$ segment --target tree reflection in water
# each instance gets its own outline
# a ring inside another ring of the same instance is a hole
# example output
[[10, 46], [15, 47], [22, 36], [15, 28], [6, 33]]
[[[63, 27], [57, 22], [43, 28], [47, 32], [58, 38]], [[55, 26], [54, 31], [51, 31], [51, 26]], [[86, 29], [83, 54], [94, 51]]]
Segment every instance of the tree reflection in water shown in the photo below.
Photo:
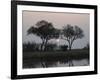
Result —
[[42, 68], [55, 67], [64, 67], [77, 66], [88, 66], [89, 64], [89, 59], [73, 60], [75, 59], [72, 60], [64, 59], [60, 60], [54, 60], [56, 61], [52, 60], [45, 60], [47, 61], [43, 60], [26, 60], [24, 63], [23, 68]]

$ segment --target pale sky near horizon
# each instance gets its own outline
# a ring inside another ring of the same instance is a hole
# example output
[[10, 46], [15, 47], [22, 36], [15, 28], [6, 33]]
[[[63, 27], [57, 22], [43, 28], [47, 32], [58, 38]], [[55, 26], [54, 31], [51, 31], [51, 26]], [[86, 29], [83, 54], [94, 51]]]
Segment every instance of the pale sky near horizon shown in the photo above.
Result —
[[[64, 13], [58, 12], [45, 12], [29, 11], [23, 11], [23, 14], [22, 19], [23, 17], [22, 23], [23, 21], [22, 30], [22, 41], [23, 43], [32, 42], [41, 43], [41, 39], [38, 37], [34, 35], [27, 35], [27, 31], [31, 26], [35, 26], [35, 25], [38, 21], [45, 20], [52, 23], [55, 28], [62, 29], [63, 27], [64, 26], [68, 24], [71, 24], [73, 26], [77, 25], [78, 26], [84, 31], [84, 35], [86, 35], [81, 39], [76, 40], [73, 44], [73, 48], [84, 48], [82, 47], [86, 46], [86, 44], [90, 42], [89, 39], [89, 35], [90, 19], [90, 15], [85, 13], [86, 14], [78, 13], [66, 13], [62, 12]], [[60, 38], [59, 45], [64, 44], [68, 44], [65, 40], [61, 40]], [[48, 42], [52, 42], [57, 43], [57, 40], [53, 40], [53, 39]]]

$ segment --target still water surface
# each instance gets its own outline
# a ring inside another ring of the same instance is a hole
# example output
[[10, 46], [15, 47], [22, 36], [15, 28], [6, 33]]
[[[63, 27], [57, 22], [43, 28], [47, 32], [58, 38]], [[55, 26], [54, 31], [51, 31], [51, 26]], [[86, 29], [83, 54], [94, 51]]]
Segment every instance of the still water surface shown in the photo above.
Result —
[[30, 60], [32, 61], [28, 60], [25, 60], [24, 65], [23, 63], [23, 68], [42, 68], [55, 67], [64, 67], [77, 66], [88, 66], [89, 64], [89, 60], [87, 59], [74, 60], [70, 60], [70, 61], [63, 59], [65, 60], [51, 61], [53, 60], [49, 61], [44, 61]]

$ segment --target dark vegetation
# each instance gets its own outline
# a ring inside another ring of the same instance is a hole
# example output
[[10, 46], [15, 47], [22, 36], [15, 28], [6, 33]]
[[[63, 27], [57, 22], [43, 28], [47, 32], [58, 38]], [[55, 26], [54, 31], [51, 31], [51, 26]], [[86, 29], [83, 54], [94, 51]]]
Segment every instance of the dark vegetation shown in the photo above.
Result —
[[[33, 43], [35, 42], [31, 43], [27, 42], [29, 43], [24, 43], [23, 46], [23, 52], [35, 52], [39, 51], [40, 53], [41, 49], [40, 46], [41, 48], [41, 44]], [[68, 45], [60, 45], [59, 47], [57, 45], [57, 44], [48, 43], [46, 46], [45, 50], [42, 52], [47, 51], [67, 51], [68, 49]], [[58, 48], [59, 48], [60, 49], [56, 49]]]
[[61, 45], [60, 48], [60, 50], [65, 51], [69, 50], [68, 49], [68, 45]]
[[61, 51], [56, 51], [52, 52], [52, 51], [47, 52], [49, 51], [45, 52], [24, 52], [23, 58], [28, 59], [26, 58], [38, 59], [42, 59], [40, 58], [47, 60], [60, 59], [64, 59], [64, 58], [68, 59], [66, 58], [77, 59], [81, 59], [88, 58], [89, 60], [89, 50], [82, 50], [78, 49], [80, 50], [76, 49], [78, 50], [66, 51], [67, 52]]

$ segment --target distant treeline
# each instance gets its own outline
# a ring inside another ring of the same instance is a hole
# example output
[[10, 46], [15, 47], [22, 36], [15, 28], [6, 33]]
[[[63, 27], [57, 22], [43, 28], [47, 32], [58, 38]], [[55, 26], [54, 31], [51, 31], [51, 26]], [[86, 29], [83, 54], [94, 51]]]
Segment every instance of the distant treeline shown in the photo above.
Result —
[[[41, 44], [39, 43], [32, 42], [34, 43], [27, 42], [29, 43], [23, 43], [23, 51], [31, 52], [36, 51], [41, 51]], [[49, 43], [45, 46], [47, 47], [43, 47], [45, 48], [45, 51], [67, 51], [68, 49], [68, 45], [64, 45], [56, 46], [58, 45], [53, 43]], [[86, 46], [81, 49], [88, 49], [89, 51], [89, 44], [86, 45]]]
[[[34, 43], [27, 42], [29, 43], [23, 43], [23, 51], [31, 52], [32, 51], [41, 51], [41, 44], [39, 43], [32, 42]], [[45, 52], [46, 51], [67, 51], [68, 49], [68, 45], [63, 45], [57, 46], [57, 44], [52, 43], [48, 43], [46, 46]], [[89, 50], [89, 44], [86, 45], [86, 46], [81, 49], [84, 49]]]
[[[28, 52], [33, 51], [41, 51], [41, 44], [37, 43], [33, 43], [27, 42], [29, 43], [23, 43], [23, 51], [30, 51]], [[57, 44], [52, 43], [48, 43], [45, 48], [46, 48], [45, 51], [59, 51], [57, 50], [62, 51], [67, 51], [68, 49], [68, 45], [63, 45], [57, 46]]]

